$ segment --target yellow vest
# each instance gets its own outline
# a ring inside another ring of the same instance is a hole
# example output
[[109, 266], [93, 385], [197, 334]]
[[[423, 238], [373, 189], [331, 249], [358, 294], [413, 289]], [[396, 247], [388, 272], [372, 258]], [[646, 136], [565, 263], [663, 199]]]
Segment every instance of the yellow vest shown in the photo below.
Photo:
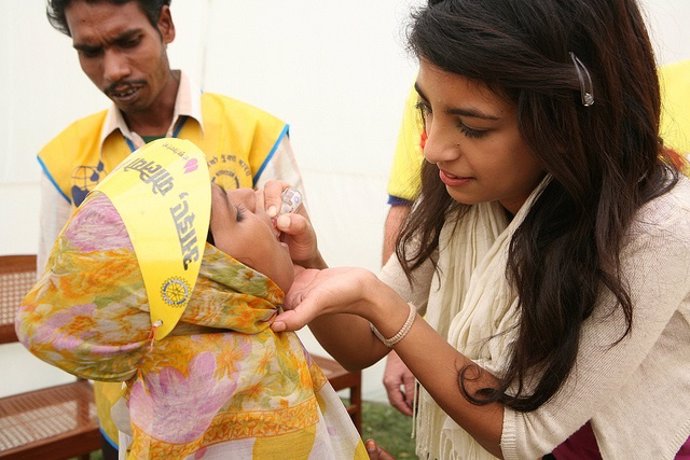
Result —
[[[271, 115], [245, 103], [218, 94], [204, 93], [201, 98], [203, 129], [196, 120], [187, 117], [175, 137], [189, 140], [196, 144], [206, 155], [212, 180], [225, 188], [253, 187], [287, 130], [287, 125]], [[102, 111], [74, 122], [44, 147], [37, 157], [46, 174], [65, 198], [71, 203], [78, 206], [91, 189], [135, 149], [118, 130], [108, 135], [101, 145], [100, 138], [107, 111]]]

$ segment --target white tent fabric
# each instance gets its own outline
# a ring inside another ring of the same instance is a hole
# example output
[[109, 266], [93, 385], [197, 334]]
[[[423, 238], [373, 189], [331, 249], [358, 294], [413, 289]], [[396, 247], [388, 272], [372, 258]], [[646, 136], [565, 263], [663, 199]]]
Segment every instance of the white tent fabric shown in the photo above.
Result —
[[[331, 265], [354, 265], [376, 270], [379, 265], [386, 205], [386, 183], [404, 101], [415, 76], [416, 64], [405, 51], [404, 32], [410, 9], [424, 0], [354, 0], [350, 1], [270, 0], [266, 2], [194, 0], [173, 0], [172, 11], [178, 35], [169, 48], [172, 66], [184, 68], [204, 89], [231, 95], [268, 110], [290, 123], [292, 143], [304, 176], [308, 204], [325, 258]], [[51, 28], [45, 18], [44, 1], [3, 0], [0, 23], [0, 198], [0, 254], [31, 253], [37, 250], [40, 169], [35, 157], [40, 148], [71, 121], [107, 106], [108, 101], [81, 72], [71, 40]], [[660, 64], [690, 57], [690, 30], [685, 23], [690, 15], [690, 3], [685, 0], [644, 0]], [[72, 378], [32, 358], [22, 347], [0, 347], [0, 362], [25, 367], [26, 380], [0, 382], [0, 396], [30, 389], [32, 383], [54, 384]], [[364, 398], [385, 398], [381, 383], [381, 364], [365, 372]], [[306, 331], [303, 339], [315, 352], [321, 349]]]

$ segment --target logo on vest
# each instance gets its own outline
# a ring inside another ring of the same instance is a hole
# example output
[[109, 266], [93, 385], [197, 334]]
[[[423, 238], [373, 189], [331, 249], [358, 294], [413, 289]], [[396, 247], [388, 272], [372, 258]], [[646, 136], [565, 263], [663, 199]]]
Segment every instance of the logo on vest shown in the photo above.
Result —
[[72, 201], [76, 207], [80, 206], [90, 191], [100, 182], [101, 176], [104, 172], [105, 169], [103, 161], [99, 161], [96, 166], [92, 166], [82, 165], [77, 167], [73, 170], [71, 178], [72, 182], [72, 186], [70, 190], [72, 197]]

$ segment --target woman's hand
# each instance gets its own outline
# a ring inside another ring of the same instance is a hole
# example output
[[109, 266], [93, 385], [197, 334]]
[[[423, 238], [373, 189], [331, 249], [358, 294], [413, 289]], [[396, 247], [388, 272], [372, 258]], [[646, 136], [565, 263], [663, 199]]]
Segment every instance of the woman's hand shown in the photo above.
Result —
[[346, 313], [359, 314], [368, 311], [366, 295], [370, 290], [372, 283], [379, 282], [372, 273], [364, 269], [343, 267], [320, 270], [297, 268], [295, 279], [285, 299], [285, 311], [279, 314], [274, 320], [272, 327], [274, 331], [279, 332], [286, 330], [298, 330], [319, 316], [337, 313]]
[[269, 216], [273, 218], [276, 228], [282, 233], [281, 240], [288, 245], [291, 257], [294, 263], [306, 268], [323, 268], [327, 267], [318, 250], [316, 235], [304, 206], [300, 205], [295, 212], [279, 215], [282, 202], [282, 192], [291, 186], [283, 181], [271, 180], [265, 184], [263, 191], [264, 195], [264, 206]]

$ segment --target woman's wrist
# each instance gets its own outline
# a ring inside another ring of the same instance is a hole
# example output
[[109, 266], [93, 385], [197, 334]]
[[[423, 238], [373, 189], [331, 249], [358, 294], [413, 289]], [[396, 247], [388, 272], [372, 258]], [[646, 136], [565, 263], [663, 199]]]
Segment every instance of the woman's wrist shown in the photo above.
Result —
[[396, 334], [389, 337], [384, 336], [372, 323], [369, 323], [372, 332], [387, 348], [392, 348], [406, 336], [410, 332], [417, 314], [416, 309], [412, 303], [408, 304], [409, 312], [405, 321]]
[[359, 308], [362, 310], [358, 313], [366, 319], [375, 327], [382, 337], [389, 338], [394, 337], [401, 329], [406, 322], [410, 322], [410, 308], [407, 302], [402, 298], [391, 288], [372, 273], [368, 271], [369, 275], [362, 280], [362, 301]]

